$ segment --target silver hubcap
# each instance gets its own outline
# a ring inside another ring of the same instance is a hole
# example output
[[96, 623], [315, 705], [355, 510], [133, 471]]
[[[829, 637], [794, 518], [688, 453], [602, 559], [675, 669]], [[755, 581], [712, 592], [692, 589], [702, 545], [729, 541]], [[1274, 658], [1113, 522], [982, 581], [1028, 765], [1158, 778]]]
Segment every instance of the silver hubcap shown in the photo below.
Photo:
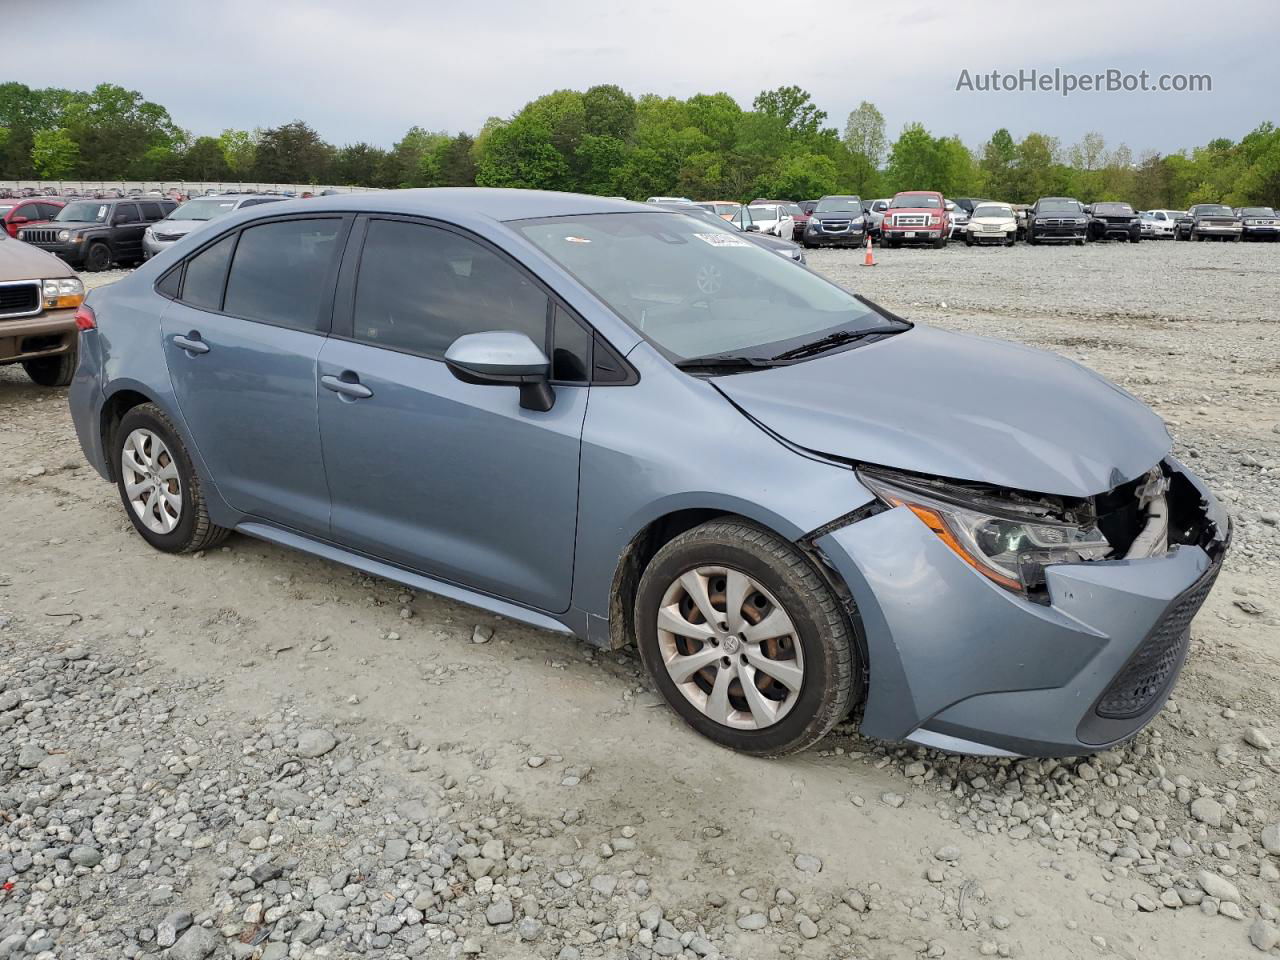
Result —
[[147, 429], [139, 428], [131, 432], [126, 439], [121, 452], [122, 474], [127, 500], [141, 522], [151, 531], [162, 534], [170, 533], [180, 521], [182, 505], [181, 484], [177, 466], [169, 450], [159, 436]]
[[657, 620], [658, 646], [667, 672], [687, 700], [715, 722], [738, 729], [763, 729], [780, 721], [793, 707], [804, 683], [804, 659], [792, 619], [767, 589], [743, 572], [723, 567], [705, 566], [688, 571], [669, 586], [661, 602]]

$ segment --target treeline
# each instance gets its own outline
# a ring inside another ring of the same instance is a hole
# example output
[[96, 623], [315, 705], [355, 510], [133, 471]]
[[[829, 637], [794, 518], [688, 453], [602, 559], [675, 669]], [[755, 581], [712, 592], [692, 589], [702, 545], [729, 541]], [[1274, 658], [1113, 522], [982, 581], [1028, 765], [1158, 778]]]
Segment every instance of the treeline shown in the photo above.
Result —
[[1017, 141], [1003, 128], [974, 150], [955, 136], [935, 136], [919, 124], [909, 124], [891, 141], [877, 107], [864, 101], [837, 130], [806, 92], [794, 85], [760, 93], [746, 110], [726, 93], [700, 94], [684, 99], [647, 94], [635, 98], [616, 85], [557, 91], [535, 99], [509, 119], [491, 117], [475, 135], [412, 128], [389, 149], [366, 143], [329, 145], [302, 119], [269, 129], [223, 131], [217, 136], [195, 136], [176, 125], [165, 108], [117, 85], [103, 84], [90, 91], [35, 89], [13, 82], [0, 84], [0, 179], [232, 180], [396, 187], [481, 185], [553, 189], [637, 198], [656, 194], [746, 200], [759, 196], [799, 199], [841, 192], [876, 198], [904, 189], [937, 189], [951, 196], [983, 196], [1027, 203], [1042, 195], [1071, 195], [1087, 201], [1126, 200], [1141, 208], [1184, 207], [1197, 202], [1280, 205], [1280, 130], [1265, 122], [1237, 143], [1224, 138], [1174, 154], [1135, 153], [1125, 144], [1110, 146], [1094, 132], [1071, 146], [1036, 131]]

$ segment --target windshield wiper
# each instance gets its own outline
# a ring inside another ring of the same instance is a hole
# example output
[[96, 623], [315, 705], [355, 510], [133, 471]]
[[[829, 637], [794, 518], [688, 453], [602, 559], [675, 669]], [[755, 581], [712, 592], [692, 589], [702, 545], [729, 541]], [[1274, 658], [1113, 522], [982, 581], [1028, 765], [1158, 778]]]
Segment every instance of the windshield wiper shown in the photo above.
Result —
[[801, 358], [824, 352], [830, 349], [870, 337], [899, 331], [886, 329], [875, 329], [860, 331], [837, 331], [783, 352], [769, 359], [775, 362]]
[[700, 369], [755, 369], [768, 367], [773, 362], [769, 359], [757, 357], [734, 355], [709, 355], [709, 356], [689, 358], [676, 362], [675, 366], [681, 370]]

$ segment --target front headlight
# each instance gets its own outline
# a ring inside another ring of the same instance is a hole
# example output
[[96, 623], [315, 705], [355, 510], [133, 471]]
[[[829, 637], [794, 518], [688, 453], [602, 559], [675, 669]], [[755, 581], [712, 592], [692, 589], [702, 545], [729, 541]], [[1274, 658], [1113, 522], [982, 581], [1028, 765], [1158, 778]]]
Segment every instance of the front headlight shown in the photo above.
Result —
[[1085, 225], [1087, 222], [1087, 218], [1083, 217], [1080, 217], [1075, 219], [1074, 223], [1077, 225]]
[[154, 239], [154, 231], [152, 227], [147, 227], [144, 232], [145, 237], [149, 239]]
[[77, 278], [45, 279], [42, 284], [43, 294], [47, 307], [57, 309], [78, 307], [83, 302], [85, 290], [82, 281]]
[[60, 242], [65, 242], [69, 241], [71, 234], [69, 230], [60, 230], [57, 234], [57, 240]]
[[1111, 554], [1111, 546], [1093, 522], [1079, 524], [1055, 517], [1047, 505], [1008, 500], [938, 481], [928, 481], [903, 475], [859, 470], [859, 479], [888, 506], [908, 508], [952, 550], [976, 571], [1005, 589], [1024, 595], [1044, 584], [1044, 568], [1051, 564], [1100, 559]]
[[852, 219], [851, 222], [852, 225], [862, 225], [864, 221], [864, 217], [859, 216]]

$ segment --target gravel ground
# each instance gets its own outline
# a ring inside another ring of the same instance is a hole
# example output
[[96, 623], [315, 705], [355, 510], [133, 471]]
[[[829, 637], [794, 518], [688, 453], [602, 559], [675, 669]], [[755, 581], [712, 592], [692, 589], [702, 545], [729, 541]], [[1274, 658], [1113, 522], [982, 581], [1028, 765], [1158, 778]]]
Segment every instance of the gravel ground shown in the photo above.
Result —
[[610, 654], [239, 536], [208, 555], [175, 558], [152, 551], [133, 533], [112, 489], [83, 464], [61, 392], [34, 389], [11, 367], [0, 376], [0, 669], [0, 960], [169, 956], [178, 960], [235, 957], [767, 958], [1059, 957], [1180, 959], [1259, 956], [1280, 943], [1280, 840], [1277, 562], [1280, 250], [1273, 246], [1147, 243], [1064, 249], [886, 251], [873, 271], [852, 251], [814, 251], [810, 265], [910, 318], [1055, 349], [1091, 365], [1152, 404], [1169, 422], [1179, 450], [1226, 498], [1238, 523], [1236, 547], [1194, 630], [1190, 662], [1166, 711], [1129, 746], [1083, 761], [982, 761], [887, 747], [840, 728], [817, 749], [786, 761], [759, 761], [722, 751], [687, 731], [648, 690], [635, 655]]

